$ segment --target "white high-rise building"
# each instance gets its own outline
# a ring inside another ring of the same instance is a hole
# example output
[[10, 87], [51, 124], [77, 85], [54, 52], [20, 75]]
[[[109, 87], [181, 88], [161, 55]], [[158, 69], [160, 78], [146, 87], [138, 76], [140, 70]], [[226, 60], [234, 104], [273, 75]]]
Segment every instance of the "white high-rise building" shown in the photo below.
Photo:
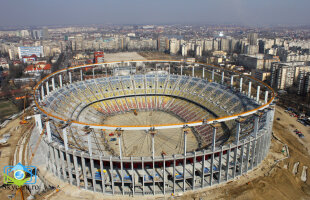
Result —
[[198, 57], [201, 57], [202, 55], [202, 49], [201, 45], [196, 45], [195, 51], [195, 55]]
[[26, 38], [24, 37], [29, 37], [30, 35], [29, 31], [27, 30], [22, 30], [20, 31], [21, 37]]
[[188, 48], [187, 50], [187, 46], [188, 45], [184, 44], [182, 46], [182, 56], [187, 56]]
[[179, 41], [177, 39], [173, 38], [170, 40], [170, 54], [174, 54], [173, 55], [178, 53], [180, 49]]

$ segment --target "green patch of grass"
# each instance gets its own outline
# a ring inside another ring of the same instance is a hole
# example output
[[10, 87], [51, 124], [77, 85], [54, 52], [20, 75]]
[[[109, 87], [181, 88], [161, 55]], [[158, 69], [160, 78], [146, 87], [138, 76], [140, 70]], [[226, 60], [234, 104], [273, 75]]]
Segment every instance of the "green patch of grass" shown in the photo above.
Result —
[[0, 119], [1, 121], [5, 118], [9, 116], [18, 112], [18, 108], [11, 102], [7, 100], [0, 100]]

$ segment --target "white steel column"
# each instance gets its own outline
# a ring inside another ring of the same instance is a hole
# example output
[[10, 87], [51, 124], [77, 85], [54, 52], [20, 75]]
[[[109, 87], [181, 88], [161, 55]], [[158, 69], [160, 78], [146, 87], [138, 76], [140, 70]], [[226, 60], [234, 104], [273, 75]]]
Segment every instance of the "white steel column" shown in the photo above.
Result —
[[60, 73], [59, 77], [60, 89], [63, 85], [62, 82], [62, 75]]
[[266, 89], [265, 94], [265, 105], [268, 101], [268, 91]]
[[216, 131], [217, 127], [214, 125], [216, 124], [212, 125], [213, 129], [212, 145], [212, 151], [215, 151], [216, 141]]
[[131, 175], [132, 189], [132, 194], [134, 197], [135, 193], [135, 177], [134, 170], [133, 159], [131, 155], [130, 159], [131, 163]]
[[231, 83], [230, 81], [231, 87], [233, 87], [234, 79], [233, 74], [231, 77]]
[[110, 171], [111, 177], [110, 178], [112, 185], [112, 193], [114, 196], [115, 192], [114, 180], [113, 176], [114, 172], [113, 167], [112, 157], [111, 155], [109, 159], [110, 161]]
[[100, 160], [100, 168], [101, 180], [102, 192], [105, 193], [105, 173], [103, 168], [103, 164], [102, 157], [103, 157], [101, 153], [99, 158]]
[[175, 195], [175, 187], [176, 183], [175, 185], [176, 171], [176, 155], [173, 155], [173, 192]]
[[242, 91], [243, 78], [241, 76], [240, 81], [240, 94]]
[[72, 75], [70, 71], [69, 74], [69, 82], [72, 83]]
[[66, 152], [68, 149], [68, 145], [67, 132], [66, 128], [64, 128], [63, 131], [63, 138], [65, 150]]
[[164, 154], [163, 156], [163, 192], [165, 196], [166, 193], [165, 189], [166, 191], [166, 168], [165, 161], [166, 163], [165, 156]]
[[205, 68], [203, 66], [203, 71], [202, 76], [204, 80], [205, 77]]
[[184, 153], [183, 168], [183, 192], [185, 192], [185, 183], [186, 185], [185, 181], [186, 167], [185, 169], [186, 165], [186, 155], [187, 147], [186, 149], [187, 141], [187, 136], [189, 129], [190, 128], [186, 127], [183, 129], [184, 135]]
[[215, 70], [213, 68], [212, 71], [211, 80], [214, 81], [214, 76]]
[[52, 87], [54, 92], [56, 88], [55, 85], [55, 80], [53, 76], [52, 78]]
[[81, 154], [82, 169], [83, 173], [84, 187], [87, 191], [88, 185], [88, 181], [86, 171], [86, 167], [84, 153], [83, 151]]
[[255, 116], [254, 125], [254, 137], [257, 138], [258, 129], [259, 127], [258, 128], [259, 124], [259, 115], [257, 114], [253, 115]]
[[251, 155], [250, 169], [253, 169], [254, 165], [255, 155], [256, 142], [257, 138], [256, 138], [252, 140], [252, 149], [251, 152], [252, 150]]
[[93, 78], [95, 78], [95, 68], [92, 69]]
[[247, 144], [246, 159], [245, 173], [248, 171], [249, 167], [249, 159], [250, 151], [251, 141], [251, 137], [249, 137], [248, 140]]
[[46, 124], [47, 138], [49, 143], [53, 142], [52, 141], [51, 134], [50, 122], [48, 121], [47, 120]]
[[63, 148], [63, 146], [59, 146], [59, 150], [61, 163], [62, 168], [63, 178], [66, 182], [67, 181], [67, 177], [66, 170], [67, 168], [65, 164], [64, 156], [64, 152], [60, 150], [62, 149], [60, 148]]
[[221, 78], [221, 84], [224, 84], [224, 71], [222, 71]]
[[122, 195], [124, 195], [124, 178], [123, 174], [124, 176], [123, 167], [123, 161], [121, 156], [120, 159], [121, 171], [120, 175], [121, 173], [121, 185]]
[[155, 146], [154, 137], [156, 133], [155, 129], [153, 128], [152, 127], [149, 131], [151, 135], [152, 141], [152, 160], [153, 170], [152, 168], [153, 174], [153, 195], [155, 195], [155, 161], [154, 163], [155, 157]]
[[68, 145], [67, 132], [67, 128], [64, 128], [63, 131], [64, 144], [65, 148], [65, 152], [67, 164], [67, 166], [69, 177], [69, 181], [72, 186], [73, 180], [71, 169], [71, 162], [70, 157], [68, 153]]
[[234, 149], [233, 166], [234, 164], [233, 169], [232, 175], [233, 179], [234, 179], [236, 175], [237, 160], [238, 148], [238, 146], [236, 145]]
[[92, 132], [90, 132], [87, 134], [88, 142], [88, 147], [89, 155], [92, 156], [92, 150], [91, 137]]
[[60, 170], [61, 166], [60, 168], [60, 162], [58, 150], [60, 148], [56, 148], [55, 146], [54, 150], [54, 154], [56, 165], [57, 175], [59, 179], [61, 178], [61, 174]]
[[203, 156], [202, 161], [202, 167], [201, 171], [202, 169], [201, 178], [201, 188], [205, 187], [204, 186], [205, 178], [204, 179], [205, 171], [205, 161], [206, 151], [204, 148], [203, 153], [203, 154], [202, 158]]
[[94, 166], [94, 161], [92, 157], [93, 156], [90, 156], [90, 160], [91, 170], [92, 183], [93, 187], [93, 191], [96, 192], [96, 185], [95, 174], [96, 172]]
[[229, 145], [229, 149], [227, 151], [226, 168], [225, 179], [227, 182], [229, 178], [229, 173], [230, 159], [231, 145], [230, 143]]
[[236, 120], [237, 124], [236, 127], [236, 131], [235, 142], [237, 146], [239, 143], [240, 130], [240, 126], [241, 122], [240, 119], [238, 119]]
[[183, 65], [181, 65], [181, 77], [183, 74]]
[[50, 92], [49, 89], [49, 82], [48, 81], [44, 82], [46, 83], [46, 88], [47, 94], [48, 96]]
[[250, 80], [248, 87], [248, 97], [251, 98], [251, 88], [252, 82]]
[[53, 151], [54, 147], [53, 146], [49, 144], [47, 147], [50, 155], [50, 159], [49, 161], [51, 168], [52, 171], [55, 176], [56, 174], [56, 165], [55, 167], [56, 162], [54, 156], [54, 149]]
[[80, 76], [82, 82], [83, 80], [83, 73], [81, 68], [80, 70]]
[[45, 96], [44, 92], [44, 88], [42, 84], [41, 89], [41, 97], [43, 102], [44, 100], [44, 96]]
[[54, 175], [56, 176], [57, 172], [56, 171], [57, 165], [56, 160], [54, 156], [54, 146], [50, 145], [48, 145], [48, 146], [50, 153], [52, 166], [52, 170]]
[[222, 162], [223, 158], [222, 160], [223, 154], [223, 146], [221, 146], [221, 150], [219, 160], [219, 170], [218, 174], [219, 173], [218, 178], [218, 182], [220, 185], [222, 173]]
[[155, 157], [155, 153], [154, 140], [154, 134], [152, 134], [151, 138], [152, 136], [152, 157], [154, 158]]
[[77, 187], [80, 187], [80, 179], [79, 175], [80, 177], [78, 164], [77, 159], [76, 152], [75, 148], [73, 152], [73, 157], [74, 167], [76, 179], [77, 185]]
[[261, 136], [256, 139], [256, 144], [255, 159], [255, 166], [259, 165], [258, 164], [260, 154], [261, 148], [261, 142], [262, 136]]
[[240, 164], [239, 167], [240, 165], [239, 170], [239, 175], [242, 175], [243, 171], [243, 166], [244, 154], [245, 140], [243, 140], [243, 143], [241, 149], [240, 158], [240, 162], [239, 162]]
[[213, 179], [214, 169], [213, 171], [214, 163], [214, 149], [211, 155], [211, 159], [210, 170], [210, 186], [214, 185], [213, 184]]
[[259, 102], [260, 92], [260, 86], [257, 86], [257, 92], [256, 101]]
[[192, 180], [192, 190], [196, 189], [195, 188], [196, 177], [195, 173], [196, 169], [196, 151], [194, 151], [193, 167], [192, 172], [193, 179]]
[[142, 167], [142, 190], [143, 196], [145, 194], [144, 185], [144, 171], [145, 173], [144, 166], [144, 157], [141, 157]]
[[189, 133], [190, 129], [187, 125], [186, 126], [185, 125], [183, 129], [184, 137], [184, 156], [186, 156], [187, 148], [187, 134]]
[[116, 131], [118, 137], [119, 149], [119, 153], [121, 159], [122, 157], [122, 146], [121, 135], [123, 132], [121, 129], [117, 128]]

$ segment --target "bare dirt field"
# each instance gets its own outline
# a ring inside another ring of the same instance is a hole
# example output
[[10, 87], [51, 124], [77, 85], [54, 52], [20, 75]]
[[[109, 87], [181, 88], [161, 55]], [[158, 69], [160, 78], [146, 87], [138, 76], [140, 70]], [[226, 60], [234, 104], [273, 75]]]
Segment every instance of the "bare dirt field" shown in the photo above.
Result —
[[[139, 112], [137, 116], [134, 115], [134, 113], [130, 112], [124, 114], [112, 116], [105, 120], [105, 124], [124, 125], [145, 125], [160, 124], [164, 124], [168, 122], [174, 124], [183, 122], [170, 114], [165, 112], [159, 111], [150, 111], [146, 112]], [[176, 154], [183, 153], [184, 149], [184, 136], [182, 128], [175, 129], [165, 129], [159, 130], [155, 133], [154, 137], [155, 149], [155, 156], [160, 156], [163, 152], [167, 155], [171, 155]], [[122, 134], [122, 151], [124, 156], [152, 156], [151, 133], [144, 131], [124, 131]], [[190, 151], [194, 150], [198, 147], [198, 143], [193, 133], [191, 131], [187, 136], [187, 150]], [[112, 138], [116, 138], [115, 134], [114, 136], [108, 137], [108, 144], [119, 155], [118, 141], [109, 141]], [[106, 136], [115, 131], [110, 131], [106, 130]]]
[[106, 53], [105, 56], [105, 62], [120, 61], [137, 60], [146, 60], [146, 58], [145, 58], [136, 52], [122, 52], [118, 53]]
[[143, 56], [145, 59], [150, 60], [156, 59], [169, 60], [178, 60], [183, 58], [179, 56], [173, 56], [169, 54], [167, 54], [160, 52], [139, 52], [139, 55]]

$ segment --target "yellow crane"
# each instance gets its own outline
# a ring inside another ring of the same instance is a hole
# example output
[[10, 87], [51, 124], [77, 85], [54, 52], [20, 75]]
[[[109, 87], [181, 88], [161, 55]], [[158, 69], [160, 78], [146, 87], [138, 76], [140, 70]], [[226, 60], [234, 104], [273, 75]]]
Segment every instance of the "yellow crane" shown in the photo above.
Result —
[[14, 98], [17, 100], [22, 99], [24, 99], [24, 105], [22, 119], [20, 122], [20, 124], [28, 124], [28, 122], [29, 121], [25, 120], [25, 115], [26, 103], [27, 97], [31, 97], [26, 94], [25, 96], [18, 97]]

